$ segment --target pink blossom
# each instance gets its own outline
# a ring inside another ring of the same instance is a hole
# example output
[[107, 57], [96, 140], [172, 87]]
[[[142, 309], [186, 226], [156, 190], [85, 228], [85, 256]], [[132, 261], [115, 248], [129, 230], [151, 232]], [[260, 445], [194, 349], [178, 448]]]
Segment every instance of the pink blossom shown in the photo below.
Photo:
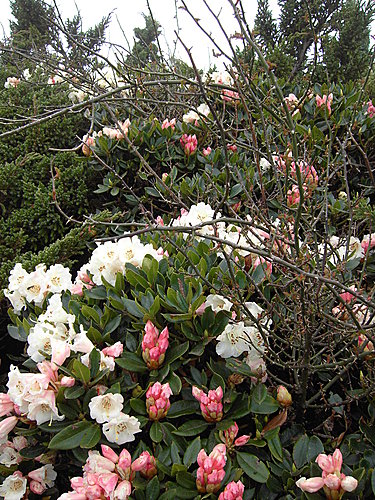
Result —
[[73, 387], [75, 384], [75, 380], [73, 377], [63, 376], [60, 381], [61, 386], [64, 387]]
[[128, 480], [131, 474], [131, 456], [127, 449], [123, 449], [119, 455], [118, 466], [127, 477]]
[[298, 101], [298, 98], [292, 93], [291, 93], [286, 97], [284, 98], [284, 102], [285, 101], [288, 108], [290, 110], [294, 109], [295, 106]]
[[307, 479], [303, 477], [296, 482], [296, 486], [300, 488], [300, 489], [309, 493], [314, 493], [316, 492], [324, 486], [324, 479], [320, 477], [315, 477]]
[[319, 454], [315, 461], [323, 471], [329, 474], [336, 472], [340, 472], [343, 460], [342, 455], [339, 449], [336, 449], [333, 455]]
[[169, 122], [167, 118], [163, 121], [162, 126], [162, 128], [163, 130], [168, 128], [172, 128], [173, 131], [175, 128], [176, 123], [176, 119], [174, 118], [170, 121]]
[[322, 107], [326, 106], [328, 111], [329, 115], [331, 114], [331, 105], [333, 101], [333, 95], [334, 94], [330, 93], [327, 98], [327, 95], [323, 95], [322, 98], [320, 95], [316, 95], [316, 101], [317, 107]]
[[243, 483], [240, 481], [237, 482], [231, 481], [225, 488], [223, 492], [219, 495], [219, 499], [217, 500], [241, 500], [243, 499], [244, 487]]
[[162, 217], [161, 216], [157, 216], [156, 219], [156, 223], [161, 226], [164, 226], [164, 221]]
[[225, 101], [235, 104], [239, 101], [240, 97], [238, 92], [227, 89], [223, 89], [222, 92], [222, 100]]
[[364, 251], [364, 253], [367, 253], [368, 248], [370, 247], [370, 250], [374, 248], [375, 246], [375, 233], [371, 233], [364, 236], [362, 241], [361, 244], [362, 247]]
[[236, 152], [237, 150], [237, 146], [234, 144], [230, 145], [228, 145], [227, 148], [227, 150], [229, 150], [233, 152]]
[[341, 488], [345, 491], [350, 492], [354, 491], [357, 488], [358, 484], [358, 480], [351, 476], [345, 476], [341, 481]]
[[214, 448], [209, 457], [203, 448], [198, 454], [197, 461], [199, 466], [197, 473], [196, 485], [199, 492], [202, 493], [215, 493], [220, 489], [222, 481], [225, 475], [224, 469], [226, 462], [226, 448], [224, 444], [217, 444]]
[[101, 473], [103, 474], [99, 474], [98, 479], [98, 483], [97, 483], [104, 491], [106, 495], [110, 495], [116, 487], [119, 477], [116, 473]]
[[138, 472], [147, 479], [150, 479], [157, 474], [156, 463], [155, 458], [147, 451], [143, 451], [137, 460], [133, 462], [131, 467], [133, 471]]
[[15, 416], [11, 416], [6, 418], [0, 422], [0, 442], [7, 439], [8, 434], [9, 434], [17, 424], [19, 418]]
[[189, 156], [195, 152], [197, 148], [198, 144], [198, 142], [195, 133], [194, 135], [190, 135], [184, 134], [180, 139], [180, 143], [183, 148], [186, 155]]
[[148, 367], [150, 370], [158, 369], [164, 361], [165, 357], [165, 353], [169, 345], [169, 336], [168, 327], [164, 328], [160, 334], [158, 330], [149, 319], [145, 327], [145, 333], [142, 342], [142, 356]]
[[373, 118], [375, 115], [375, 107], [370, 99], [367, 104], [367, 113], [370, 118]]
[[192, 394], [200, 403], [200, 408], [203, 416], [206, 421], [211, 422], [218, 422], [222, 419], [223, 415], [223, 407], [222, 402], [223, 394], [223, 390], [220, 385], [216, 390], [209, 390], [207, 395], [203, 390], [196, 388], [198, 387], [193, 386], [192, 390]]
[[119, 483], [117, 487], [113, 493], [113, 500], [127, 500], [131, 493], [131, 484], [128, 480], [124, 480]]
[[[300, 202], [300, 193], [299, 189], [297, 185], [293, 185], [291, 190], [288, 190], [287, 197], [287, 202], [288, 206], [292, 207], [298, 205]], [[301, 186], [303, 187], [304, 193], [306, 193], [307, 189], [306, 185]]]
[[37, 495], [42, 495], [47, 488], [45, 485], [35, 480], [33, 480], [29, 483], [30, 491]]
[[72, 295], [73, 295], [83, 296], [83, 284], [81, 283], [76, 283], [72, 285], [70, 289]]
[[151, 386], [150, 386], [146, 393], [146, 406], [149, 416], [151, 420], [157, 421], [165, 417], [170, 407], [170, 403], [169, 398], [172, 393], [169, 383], [161, 384], [160, 382], [156, 382]]
[[219, 435], [221, 440], [225, 443], [226, 447], [230, 449], [234, 446], [242, 446], [246, 444], [251, 437], [248, 435], [243, 435], [236, 439], [239, 430], [236, 422], [224, 431], [219, 431]]
[[212, 151], [211, 147], [208, 146], [207, 148], [203, 149], [202, 153], [204, 154], [202, 155], [206, 157], [210, 155]]
[[292, 397], [288, 390], [282, 385], [279, 385], [277, 389], [277, 400], [281, 406], [285, 407], [289, 407], [292, 403]]
[[[340, 295], [340, 296], [345, 303], [349, 303], [355, 300], [355, 296], [349, 292], [345, 292], [341, 294]], [[351, 288], [350, 289], [354, 291], [357, 291], [357, 288], [353, 285], [349, 287]]]
[[70, 355], [71, 350], [69, 344], [66, 343], [62, 341], [58, 342], [56, 342], [52, 343], [52, 353], [51, 360], [52, 364], [51, 365], [52, 369], [57, 370], [59, 366], [61, 366]]
[[102, 444], [101, 447], [102, 454], [103, 456], [111, 461], [116, 464], [118, 462], [119, 458], [119, 457], [109, 446], [105, 445]]
[[120, 341], [117, 342], [111, 346], [102, 349], [102, 353], [106, 356], [110, 356], [114, 358], [116, 358], [120, 356], [122, 354], [123, 350], [123, 345]]
[[4, 416], [14, 411], [14, 404], [9, 395], [4, 393], [0, 393], [0, 417]]

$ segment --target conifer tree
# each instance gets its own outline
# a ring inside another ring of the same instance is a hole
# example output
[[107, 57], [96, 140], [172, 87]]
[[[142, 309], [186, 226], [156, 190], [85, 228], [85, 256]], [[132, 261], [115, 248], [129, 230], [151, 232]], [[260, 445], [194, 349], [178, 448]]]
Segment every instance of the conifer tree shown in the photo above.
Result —
[[142, 14], [146, 24], [144, 28], [135, 28], [134, 33], [135, 41], [131, 53], [126, 61], [133, 66], [143, 66], [160, 59], [159, 51], [156, 42], [160, 34], [160, 24], [151, 17], [151, 15]]
[[269, 4], [269, 0], [258, 0], [258, 7], [254, 27], [255, 36], [260, 46], [267, 51], [271, 47], [276, 43], [277, 35], [277, 31], [276, 24], [273, 18], [271, 10]]

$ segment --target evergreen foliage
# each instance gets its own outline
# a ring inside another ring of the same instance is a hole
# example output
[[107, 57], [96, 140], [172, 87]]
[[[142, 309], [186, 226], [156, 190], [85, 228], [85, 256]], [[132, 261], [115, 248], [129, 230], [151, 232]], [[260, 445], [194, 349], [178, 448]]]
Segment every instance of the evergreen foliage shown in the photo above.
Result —
[[160, 24], [151, 17], [151, 15], [142, 14], [145, 21], [145, 28], [135, 28], [134, 33], [135, 41], [131, 53], [127, 59], [127, 63], [137, 67], [141, 67], [153, 62], [159, 61], [160, 57], [159, 50], [156, 42], [160, 34]]

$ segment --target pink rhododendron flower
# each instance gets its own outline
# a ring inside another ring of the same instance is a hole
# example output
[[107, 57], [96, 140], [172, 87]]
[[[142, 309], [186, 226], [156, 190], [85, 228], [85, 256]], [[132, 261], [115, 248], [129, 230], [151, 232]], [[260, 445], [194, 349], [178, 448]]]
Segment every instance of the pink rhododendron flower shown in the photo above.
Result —
[[183, 148], [186, 155], [189, 156], [195, 152], [197, 148], [198, 144], [198, 142], [195, 133], [194, 135], [190, 135], [184, 134], [180, 139], [180, 143]]
[[233, 152], [236, 152], [237, 151], [237, 147], [234, 143], [233, 145], [229, 145], [227, 146], [227, 150], [229, 150]]
[[240, 481], [236, 482], [232, 481], [227, 485], [222, 493], [220, 493], [218, 500], [241, 500], [243, 499], [244, 487], [243, 483]]
[[11, 432], [16, 425], [18, 421], [18, 417], [14, 416], [11, 416], [6, 418], [0, 422], [0, 442], [2, 442], [7, 439], [9, 432]]
[[204, 154], [202, 155], [206, 157], [210, 155], [212, 151], [211, 147], [208, 146], [207, 148], [203, 149], [202, 153]]
[[[292, 207], [298, 205], [300, 202], [300, 193], [299, 189], [297, 185], [293, 185], [291, 190], [288, 190], [287, 197], [287, 202], [288, 206]], [[302, 186], [305, 194], [307, 191], [307, 187], [304, 185]]]
[[172, 394], [171, 387], [170, 389], [169, 383], [161, 384], [159, 381], [150, 386], [146, 393], [146, 405], [147, 411], [151, 420], [157, 421], [165, 417], [170, 407], [170, 403], [169, 398]]
[[219, 431], [219, 435], [222, 442], [223, 441], [228, 449], [234, 448], [233, 446], [237, 447], [245, 445], [249, 441], [250, 437], [249, 435], [243, 435], [238, 438], [236, 438], [238, 434], [239, 429], [237, 423], [235, 423], [223, 431]]
[[235, 104], [240, 100], [240, 97], [238, 92], [227, 89], [223, 89], [221, 94], [223, 102], [224, 101], [229, 102]]
[[363, 250], [365, 254], [370, 246], [370, 250], [372, 250], [375, 246], [375, 233], [371, 233], [364, 236], [362, 240], [361, 245], [363, 249]]
[[317, 107], [322, 107], [326, 106], [328, 111], [329, 115], [331, 114], [331, 105], [333, 101], [333, 95], [334, 94], [330, 93], [327, 98], [327, 95], [323, 95], [322, 98], [320, 95], [316, 95], [316, 101]]
[[224, 444], [217, 444], [208, 456], [203, 448], [198, 454], [197, 460], [199, 467], [197, 471], [196, 485], [199, 492], [202, 493], [215, 493], [220, 489], [222, 480], [224, 479], [225, 473], [224, 469], [226, 462], [226, 448]]
[[4, 416], [14, 411], [14, 404], [9, 395], [4, 393], [0, 393], [0, 417]]
[[193, 396], [200, 402], [200, 408], [203, 416], [206, 421], [211, 422], [218, 422], [222, 419], [223, 415], [223, 407], [222, 402], [223, 394], [223, 390], [220, 385], [216, 390], [210, 390], [207, 395], [203, 390], [193, 386], [192, 391]]
[[169, 345], [169, 336], [168, 327], [164, 328], [160, 334], [158, 330], [149, 319], [145, 327], [145, 333], [142, 342], [142, 356], [149, 369], [158, 369], [164, 361], [165, 357], [165, 353]]
[[101, 351], [105, 356], [109, 356], [115, 358], [119, 357], [122, 354], [123, 350], [123, 345], [120, 341], [117, 342], [111, 346], [105, 348]]

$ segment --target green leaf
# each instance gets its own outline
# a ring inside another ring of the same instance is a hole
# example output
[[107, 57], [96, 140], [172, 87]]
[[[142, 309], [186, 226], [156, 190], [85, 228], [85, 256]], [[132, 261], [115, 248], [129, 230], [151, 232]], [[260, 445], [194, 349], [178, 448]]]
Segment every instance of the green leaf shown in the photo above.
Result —
[[160, 492], [160, 485], [159, 480], [157, 476], [154, 476], [148, 483], [146, 487], [146, 492], [145, 490], [147, 500], [158, 500]]
[[166, 355], [164, 362], [164, 365], [168, 365], [170, 364], [177, 359], [181, 358], [186, 352], [189, 348], [189, 343], [188, 341], [184, 343], [177, 345], [167, 350]]
[[295, 444], [293, 450], [293, 459], [295, 463], [297, 468], [299, 469], [304, 465], [307, 463], [308, 448], [309, 444], [309, 440], [308, 436], [304, 435], [302, 435]]
[[163, 437], [162, 428], [161, 430], [161, 425], [159, 422], [155, 421], [151, 426], [150, 431], [150, 437], [152, 441], [156, 443], [160, 443], [162, 441]]
[[148, 372], [148, 368], [142, 359], [134, 353], [130, 352], [124, 352], [122, 357], [114, 359], [117, 365], [131, 372], [142, 373]]
[[279, 427], [269, 431], [264, 434], [264, 439], [266, 439], [269, 448], [273, 457], [277, 460], [281, 462], [283, 461], [283, 452], [282, 447], [279, 436], [279, 432], [280, 428]]
[[133, 300], [127, 299], [123, 299], [125, 310], [131, 315], [137, 318], [143, 318], [144, 314], [140, 309], [137, 303]]
[[173, 434], [180, 436], [195, 436], [199, 434], [199, 435], [205, 431], [209, 425], [208, 423], [202, 420], [193, 420], [186, 422], [179, 427], [176, 431], [173, 431]]
[[80, 447], [84, 449], [90, 449], [96, 446], [96, 445], [99, 441], [101, 437], [101, 429], [99, 425], [97, 424], [91, 424], [91, 425], [86, 431], [82, 438], [80, 443]]
[[188, 415], [196, 413], [199, 411], [199, 403], [191, 400], [181, 400], [176, 402], [172, 403], [167, 415], [168, 418], [177, 418], [184, 415]]
[[130, 405], [133, 410], [138, 414], [143, 415], [147, 415], [147, 411], [145, 402], [142, 400], [138, 398], [131, 398], [130, 401]]
[[84, 384], [87, 384], [90, 380], [90, 369], [86, 366], [81, 363], [78, 359], [75, 359], [73, 363], [73, 370], [72, 370], [75, 376], [81, 380]]
[[184, 465], [188, 468], [197, 460], [197, 456], [202, 447], [200, 437], [198, 436], [197, 438], [190, 443], [186, 450], [184, 454], [183, 461]]
[[65, 399], [77, 399], [85, 393], [86, 391], [85, 387], [81, 386], [74, 386], [65, 389], [64, 394]]
[[119, 314], [116, 316], [107, 323], [104, 328], [103, 332], [103, 336], [107, 334], [109, 334], [116, 330], [119, 326], [121, 322], [121, 315]]
[[100, 317], [97, 311], [93, 308], [86, 305], [83, 305], [81, 309], [81, 311], [83, 315], [86, 319], [90, 319], [92, 320], [97, 324], [101, 323], [100, 322]]
[[253, 391], [251, 396], [250, 409], [251, 412], [259, 414], [270, 414], [276, 411], [280, 408], [279, 405], [275, 399], [267, 393], [266, 387], [262, 384], [258, 384]]
[[100, 360], [101, 358], [100, 353], [98, 349], [92, 349], [92, 350], [89, 356], [90, 364], [90, 378], [94, 378], [97, 374], [99, 372], [100, 364]]
[[307, 458], [307, 462], [309, 462], [316, 459], [316, 458], [320, 453], [324, 453], [324, 447], [320, 439], [316, 436], [312, 436], [309, 440]]
[[374, 496], [375, 494], [375, 470], [374, 468], [371, 474], [371, 486]]
[[176, 480], [178, 484], [188, 490], [192, 490], [197, 487], [196, 486], [196, 482], [192, 474], [185, 471], [181, 471], [176, 473]]
[[265, 483], [268, 479], [270, 473], [265, 464], [261, 461], [254, 455], [249, 454], [245, 453], [237, 452], [237, 460], [239, 465], [247, 476], [259, 483]]
[[82, 439], [87, 431], [92, 425], [89, 421], [81, 421], [70, 425], [62, 430], [57, 434], [53, 437], [49, 444], [49, 449], [62, 450], [68, 450], [79, 447]]

